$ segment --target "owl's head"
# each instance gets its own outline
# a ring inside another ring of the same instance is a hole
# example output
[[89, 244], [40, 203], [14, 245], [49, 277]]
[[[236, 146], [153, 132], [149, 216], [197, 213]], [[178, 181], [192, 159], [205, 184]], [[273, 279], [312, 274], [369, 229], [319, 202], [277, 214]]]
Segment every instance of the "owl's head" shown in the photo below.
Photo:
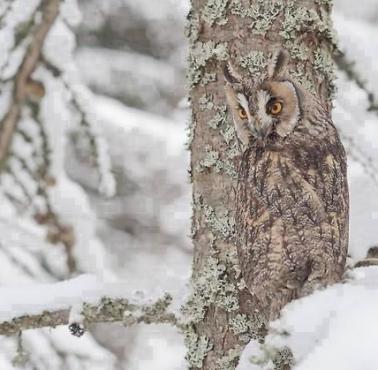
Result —
[[289, 135], [297, 125], [301, 118], [301, 93], [298, 86], [286, 76], [286, 68], [288, 60], [288, 55], [286, 51], [282, 50], [278, 50], [273, 55], [268, 66], [266, 78], [258, 81], [252, 81], [252, 79], [242, 75], [229, 63], [225, 65], [224, 70], [226, 95], [229, 108], [233, 116], [236, 132], [239, 139], [246, 147], [253, 139], [264, 142], [273, 135], [283, 138]]

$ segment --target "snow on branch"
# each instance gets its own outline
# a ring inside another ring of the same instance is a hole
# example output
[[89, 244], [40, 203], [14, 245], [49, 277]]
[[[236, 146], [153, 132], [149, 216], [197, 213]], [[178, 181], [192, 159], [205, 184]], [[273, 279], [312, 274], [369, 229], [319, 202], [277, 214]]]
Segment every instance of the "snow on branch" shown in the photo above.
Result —
[[369, 106], [368, 111], [375, 111], [378, 115], [378, 101], [374, 93], [368, 89], [365, 82], [361, 77], [357, 71], [355, 67], [355, 62], [348, 59], [344, 53], [341, 52], [336, 56], [335, 61], [339, 69], [345, 73], [349, 79], [355, 82], [357, 86], [366, 92], [368, 98]]
[[0, 138], [0, 163], [4, 161], [8, 153], [12, 138], [18, 124], [22, 107], [26, 99], [35, 93], [39, 96], [44, 94], [42, 86], [31, 79], [31, 75], [35, 70], [38, 64], [45, 39], [48, 33], [59, 13], [59, 0], [44, 0], [41, 5], [41, 11], [42, 13], [41, 22], [36, 28], [33, 34], [31, 43], [16, 74], [13, 95], [9, 108], [1, 123]]
[[[0, 287], [0, 294], [1, 299], [0, 308], [0, 335], [10, 336], [24, 330], [63, 325], [76, 324], [85, 326], [92, 323], [121, 322], [126, 326], [131, 326], [139, 323], [152, 324], [170, 324], [178, 327], [182, 327], [176, 315], [168, 310], [172, 302], [171, 295], [163, 294], [157, 298], [146, 300], [140, 292], [134, 293], [131, 298], [124, 298], [124, 288], [120, 285], [110, 285], [99, 283], [95, 277], [90, 275], [83, 275], [76, 278], [58, 283], [25, 285], [17, 287]], [[77, 307], [81, 308], [79, 316], [77, 312]], [[81, 317], [81, 322], [76, 321], [77, 317]]]
[[[83, 85], [78, 77], [76, 68], [72, 65], [55, 65], [46, 55], [42, 56], [42, 64], [55, 78], [59, 79], [70, 96], [71, 103], [75, 111], [79, 113], [80, 118], [78, 125], [83, 135], [82, 139], [86, 138], [89, 142], [89, 147], [90, 151], [89, 156], [96, 166], [99, 177], [99, 189], [100, 193], [108, 197], [114, 196], [116, 189], [115, 179], [112, 172], [111, 164], [106, 141], [102, 138], [102, 134], [93, 110], [93, 97], [89, 89]], [[84, 146], [82, 142], [80, 146]]]
[[[339, 127], [339, 133], [347, 151], [349, 157], [357, 163], [359, 163], [368, 177], [372, 180], [375, 185], [378, 186], [378, 168], [375, 159], [375, 155], [369, 154], [369, 150], [365, 146], [361, 144], [361, 139], [356, 139], [356, 131], [348, 133], [348, 131], [343, 125]], [[366, 96], [366, 108], [363, 109], [370, 112], [378, 117], [378, 101], [375, 95], [367, 86], [367, 84], [360, 75], [356, 67], [356, 63], [348, 59], [348, 58], [344, 53], [340, 52], [335, 58], [335, 61], [340, 71], [346, 75], [346, 79], [357, 86]]]

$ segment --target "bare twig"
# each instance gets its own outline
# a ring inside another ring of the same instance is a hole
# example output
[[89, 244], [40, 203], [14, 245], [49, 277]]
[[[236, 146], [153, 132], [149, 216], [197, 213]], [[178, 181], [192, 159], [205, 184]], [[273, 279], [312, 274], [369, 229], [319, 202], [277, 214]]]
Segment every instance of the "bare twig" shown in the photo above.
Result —
[[344, 133], [341, 128], [339, 131], [340, 136], [343, 142], [347, 144], [346, 150], [348, 155], [354, 160], [361, 165], [365, 172], [368, 177], [374, 182], [375, 186], [378, 186], [378, 169], [374, 162], [374, 159], [370, 156], [356, 143], [354, 138]]
[[[355, 67], [355, 62], [349, 60], [344, 53], [340, 52], [335, 58], [335, 61], [339, 69], [344, 72], [351, 81], [352, 81], [367, 94], [369, 105], [368, 110], [378, 115], [378, 101], [374, 93], [367, 88], [366, 83], [361, 77]], [[378, 178], [377, 176], [378, 170], [375, 165], [373, 158], [368, 155], [360, 146], [356, 144], [355, 140], [341, 131], [339, 132], [344, 142], [348, 143], [349, 150], [348, 153], [355, 161], [361, 164], [367, 174], [373, 181], [378, 186]]]
[[374, 93], [367, 88], [366, 83], [361, 77], [355, 68], [355, 62], [349, 60], [344, 53], [340, 52], [335, 58], [335, 61], [340, 70], [344, 72], [350, 80], [354, 81], [358, 87], [365, 91], [368, 97], [369, 105], [368, 111], [373, 111], [378, 114], [378, 101]]

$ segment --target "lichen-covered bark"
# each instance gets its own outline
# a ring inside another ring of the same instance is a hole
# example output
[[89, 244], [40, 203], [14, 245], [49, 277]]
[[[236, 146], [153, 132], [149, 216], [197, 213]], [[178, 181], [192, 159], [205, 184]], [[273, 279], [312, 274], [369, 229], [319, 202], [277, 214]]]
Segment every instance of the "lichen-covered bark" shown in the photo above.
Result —
[[[292, 57], [290, 72], [307, 89], [317, 94], [327, 110], [331, 107], [330, 100], [333, 89], [333, 70], [332, 55], [336, 44], [330, 18], [331, 0], [192, 0], [192, 8], [189, 15], [187, 32], [190, 42], [188, 80], [192, 109], [192, 120], [188, 144], [191, 150], [191, 173], [193, 184], [193, 226], [192, 233], [194, 245], [193, 278], [192, 294], [185, 308], [189, 323], [186, 335], [188, 350], [187, 359], [191, 369], [222, 370], [235, 369], [241, 350], [252, 337], [264, 337], [264, 325], [255, 314], [253, 299], [246, 289], [240, 273], [236, 251], [233, 242], [235, 227], [234, 213], [236, 206], [235, 192], [240, 153], [232, 124], [227, 112], [224, 91], [224, 82], [221, 65], [229, 59], [242, 70], [250, 73], [252, 79], [265, 68], [271, 54], [277, 47], [285, 47]], [[285, 368], [278, 363], [277, 367]]]
[[70, 324], [70, 309], [64, 309], [53, 311], [45, 311], [39, 314], [33, 314], [16, 317], [9, 321], [0, 322], [0, 335], [11, 336], [25, 330], [44, 328], [48, 327], [53, 328], [62, 325], [78, 325], [84, 324], [84, 327], [94, 323], [117, 322], [122, 322], [124, 326], [128, 327], [139, 323], [152, 324], [170, 324], [181, 328], [181, 324], [173, 313], [168, 310], [172, 300], [171, 296], [167, 294], [161, 298], [149, 304], [139, 304], [131, 302], [127, 299], [123, 298], [114, 299], [105, 297], [97, 304], [83, 303], [80, 315], [83, 322], [77, 323], [73, 320]]

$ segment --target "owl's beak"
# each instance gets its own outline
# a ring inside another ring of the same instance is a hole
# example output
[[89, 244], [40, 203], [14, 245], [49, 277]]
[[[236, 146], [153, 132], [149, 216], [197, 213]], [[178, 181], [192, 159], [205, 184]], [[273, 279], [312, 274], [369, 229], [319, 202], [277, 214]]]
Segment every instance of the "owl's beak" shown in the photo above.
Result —
[[257, 140], [265, 140], [270, 133], [271, 132], [271, 128], [270, 125], [263, 125], [259, 124], [254, 126], [253, 134]]

